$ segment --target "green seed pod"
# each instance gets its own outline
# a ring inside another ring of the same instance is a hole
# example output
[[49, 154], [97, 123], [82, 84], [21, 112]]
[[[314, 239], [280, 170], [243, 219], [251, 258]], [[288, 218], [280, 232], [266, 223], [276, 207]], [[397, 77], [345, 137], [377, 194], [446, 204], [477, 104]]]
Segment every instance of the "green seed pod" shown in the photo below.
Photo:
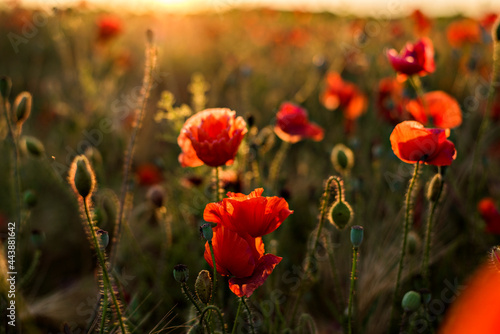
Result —
[[187, 266], [183, 264], [179, 264], [174, 266], [173, 275], [175, 280], [180, 283], [186, 283], [189, 277], [189, 271]]
[[36, 229], [31, 232], [31, 234], [30, 238], [32, 245], [33, 243], [34, 247], [38, 249], [41, 248], [45, 241], [45, 234], [41, 231]]
[[500, 272], [500, 246], [494, 246], [491, 251], [491, 260], [492, 262], [496, 267]]
[[346, 146], [342, 144], [336, 144], [331, 153], [331, 160], [334, 167], [337, 172], [342, 173], [349, 172], [352, 168], [354, 164], [354, 155], [351, 149]]
[[0, 78], [0, 94], [4, 100], [8, 99], [9, 96], [11, 91], [12, 86], [12, 82], [10, 78], [5, 76]]
[[23, 136], [22, 139], [23, 144], [24, 142], [24, 147], [26, 151], [30, 154], [35, 157], [40, 157], [45, 153], [44, 146], [42, 142], [36, 138], [31, 136]]
[[93, 171], [87, 159], [84, 155], [80, 155], [75, 158], [72, 163], [69, 174], [69, 181], [74, 191], [85, 199], [90, 195], [91, 195], [95, 188], [95, 176]]
[[201, 270], [196, 280], [195, 285], [195, 291], [200, 301], [201, 301], [206, 304], [210, 302], [212, 294], [212, 280], [210, 276], [210, 274], [208, 270]]
[[213, 232], [212, 227], [210, 223], [205, 223], [200, 227], [200, 231], [202, 235], [207, 241], [211, 242], [213, 237]]
[[100, 246], [104, 249], [108, 246], [109, 242], [109, 236], [108, 232], [101, 229], [100, 229], [98, 230], [97, 231], [97, 235], [100, 239], [100, 243], [99, 241]]
[[441, 174], [438, 173], [434, 175], [434, 176], [431, 180], [428, 187], [427, 192], [427, 199], [431, 202], [435, 203], [438, 199], [442, 190], [442, 188], [443, 182]]
[[349, 225], [352, 220], [352, 210], [348, 203], [344, 201], [337, 200], [332, 206], [329, 212], [329, 217], [328, 215], [330, 221], [337, 229], [342, 230]]
[[37, 202], [37, 197], [35, 193], [31, 190], [26, 190], [23, 194], [23, 201], [27, 208], [31, 208], [30, 209], [36, 206]]
[[402, 300], [402, 306], [406, 313], [407, 312], [413, 312], [417, 310], [420, 307], [421, 303], [421, 296], [418, 292], [414, 291], [408, 291], [404, 296]]
[[32, 98], [31, 94], [28, 92], [21, 92], [16, 98], [14, 102], [13, 108], [16, 124], [20, 126], [27, 120], [31, 112]]
[[362, 226], [356, 225], [352, 227], [351, 226], [351, 231], [350, 236], [351, 242], [353, 246], [353, 247], [358, 248], [361, 244], [363, 240], [364, 232], [364, 230]]

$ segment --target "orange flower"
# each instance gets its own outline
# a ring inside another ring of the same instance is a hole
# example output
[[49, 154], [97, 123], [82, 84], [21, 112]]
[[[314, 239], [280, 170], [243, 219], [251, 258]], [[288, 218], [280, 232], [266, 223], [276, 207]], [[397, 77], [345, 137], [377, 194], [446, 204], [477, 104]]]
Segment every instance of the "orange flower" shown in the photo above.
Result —
[[324, 131], [321, 127], [314, 123], [309, 123], [307, 112], [304, 108], [289, 102], [283, 102], [276, 116], [277, 120], [274, 130], [277, 136], [284, 141], [294, 143], [306, 138], [310, 138], [316, 141], [322, 140], [324, 136]]
[[431, 30], [432, 24], [431, 20], [424, 14], [419, 10], [417, 9], [412, 12], [411, 16], [414, 21], [415, 25], [414, 29], [417, 35], [422, 36], [428, 35], [429, 31]]
[[382, 116], [388, 121], [394, 124], [401, 122], [404, 118], [405, 108], [404, 110], [403, 91], [404, 86], [401, 82], [394, 78], [383, 78], [379, 83], [377, 97], [377, 105], [380, 115]]
[[468, 43], [477, 43], [481, 41], [481, 32], [479, 24], [475, 21], [471, 19], [463, 19], [465, 20], [456, 21], [449, 24], [447, 30], [447, 38], [450, 45], [455, 48], [459, 48]]
[[481, 216], [486, 224], [486, 232], [494, 234], [500, 234], [500, 213], [497, 208], [493, 199], [491, 198], [483, 198], [478, 204], [478, 210]]
[[468, 334], [472, 333], [491, 334], [496, 334], [500, 333], [500, 271], [494, 266], [490, 264], [484, 264], [476, 273], [467, 285], [466, 289], [462, 292], [456, 301], [451, 307], [442, 327], [438, 334]]
[[221, 108], [217, 109], [207, 109], [196, 114], [187, 119], [177, 140], [182, 152], [179, 156], [179, 161], [183, 167], [196, 167], [205, 164], [213, 167], [232, 164], [243, 137], [247, 132], [246, 123], [242, 117], [235, 117], [235, 112], [226, 108]]
[[426, 164], [438, 166], [443, 166], [450, 165], [456, 157], [456, 152], [454, 144], [447, 139], [447, 131], [444, 129], [431, 129], [425, 128], [421, 123], [414, 121], [404, 121], [397, 125], [391, 134], [390, 139], [393, 151], [398, 158], [407, 163], [415, 163], [422, 161]]
[[321, 96], [321, 102], [327, 109], [332, 110], [336, 109], [339, 107], [343, 108], [345, 118], [349, 120], [353, 120], [361, 116], [366, 111], [367, 103], [366, 97], [360, 92], [357, 86], [352, 83], [344, 81], [341, 77], [339, 73], [333, 72], [328, 72], [326, 79], [326, 87]]
[[104, 15], [106, 16], [101, 16], [98, 20], [97, 24], [98, 28], [98, 32], [97, 39], [103, 42], [107, 41], [115, 37], [121, 33], [122, 29], [122, 22], [118, 17], [110, 15]]
[[[266, 254], [262, 237], [278, 228], [282, 223], [293, 211], [289, 210], [288, 204], [283, 198], [273, 197], [262, 197], [263, 188], [258, 188], [248, 195], [228, 192], [228, 197], [217, 203], [209, 203], [206, 207], [204, 213], [204, 220], [218, 224], [213, 229], [214, 235], [212, 240], [217, 272], [225, 276], [233, 276], [229, 281], [229, 288], [239, 297], [245, 296], [249, 297], [257, 287], [262, 285], [282, 258], [271, 254]], [[206, 262], [213, 266], [209, 245], [207, 241], [204, 255]]]
[[434, 52], [432, 41], [429, 39], [424, 37], [414, 44], [408, 43], [401, 51], [399, 55], [395, 49], [391, 49], [387, 52], [387, 56], [392, 66], [398, 73], [398, 78], [402, 81], [406, 80], [406, 76], [415, 75], [424, 76], [435, 71]]
[[462, 115], [460, 107], [458, 103], [454, 98], [442, 91], [434, 91], [423, 94], [424, 105], [418, 100], [412, 100], [407, 103], [406, 108], [416, 121], [426, 125], [433, 123], [434, 126], [445, 129], [448, 128], [454, 128], [458, 126], [462, 123]]

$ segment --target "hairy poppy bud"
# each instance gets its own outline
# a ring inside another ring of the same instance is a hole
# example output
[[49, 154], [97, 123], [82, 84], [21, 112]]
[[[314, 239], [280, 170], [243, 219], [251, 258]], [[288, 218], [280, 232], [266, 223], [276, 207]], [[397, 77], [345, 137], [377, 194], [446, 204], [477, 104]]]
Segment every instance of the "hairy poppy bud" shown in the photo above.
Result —
[[421, 303], [421, 296], [418, 292], [414, 291], [408, 291], [404, 296], [402, 300], [402, 306], [406, 313], [407, 312], [413, 312], [417, 310], [420, 307]]
[[186, 283], [189, 277], [189, 271], [187, 266], [183, 264], [178, 264], [174, 266], [173, 275], [175, 280], [180, 283]]
[[361, 244], [363, 240], [364, 232], [364, 230], [362, 226], [356, 225], [351, 228], [350, 238], [353, 246], [353, 247], [358, 248]]
[[72, 187], [74, 191], [84, 198], [84, 199], [91, 195], [95, 188], [95, 178], [94, 173], [86, 157], [82, 155], [75, 157], [72, 163], [69, 174], [69, 182]]
[[9, 97], [11, 90], [12, 86], [12, 82], [10, 78], [5, 76], [0, 78], [0, 93], [3, 99], [7, 99]]
[[492, 249], [491, 254], [491, 258], [492, 262], [500, 272], [500, 247], [498, 246], [494, 246]]
[[22, 143], [24, 143], [24, 147], [25, 151], [35, 157], [39, 157], [43, 155], [45, 151], [44, 146], [42, 142], [36, 138], [31, 136], [23, 136], [22, 139]]
[[212, 282], [209, 271], [205, 270], [201, 270], [198, 276], [195, 283], [195, 290], [199, 300], [206, 304], [208, 304], [210, 301], [212, 294]]
[[31, 112], [32, 98], [31, 94], [28, 92], [21, 92], [16, 98], [14, 102], [13, 109], [15, 116], [15, 121], [18, 126], [22, 126], [22, 125], [28, 118]]
[[329, 218], [330, 222], [340, 230], [343, 230], [351, 222], [352, 218], [352, 210], [347, 202], [341, 200], [337, 200], [332, 206], [329, 213]]
[[26, 190], [23, 194], [23, 201], [28, 208], [33, 208], [37, 203], [37, 197], [35, 193], [31, 190]]
[[443, 182], [441, 174], [438, 173], [434, 175], [434, 176], [430, 182], [427, 191], [427, 199], [431, 202], [436, 202], [439, 198], [440, 194], [442, 190], [442, 186]]
[[354, 164], [354, 156], [352, 150], [346, 146], [342, 144], [336, 144], [331, 153], [331, 160], [334, 167], [337, 172], [342, 173], [349, 172], [352, 168]]

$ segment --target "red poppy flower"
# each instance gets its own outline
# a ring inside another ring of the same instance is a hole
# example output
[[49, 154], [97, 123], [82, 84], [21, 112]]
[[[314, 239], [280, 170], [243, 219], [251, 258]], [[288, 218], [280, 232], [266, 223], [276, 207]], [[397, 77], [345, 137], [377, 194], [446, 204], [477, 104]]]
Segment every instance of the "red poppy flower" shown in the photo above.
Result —
[[177, 140], [182, 152], [179, 156], [179, 161], [183, 167], [196, 167], [205, 164], [213, 167], [232, 164], [240, 144], [247, 131], [246, 124], [242, 117], [235, 117], [235, 112], [226, 108], [221, 108], [217, 109], [207, 109], [196, 114], [187, 119]]
[[138, 183], [141, 185], [148, 185], [146, 186], [154, 185], [160, 183], [163, 179], [161, 170], [155, 165], [147, 163], [148, 164], [143, 164], [139, 166], [136, 171], [136, 175], [138, 179]]
[[429, 32], [432, 26], [432, 21], [424, 14], [419, 10], [417, 9], [412, 12], [411, 16], [414, 21], [415, 25], [415, 31], [418, 36], [423, 36], [428, 35]]
[[459, 48], [468, 43], [477, 43], [481, 41], [481, 32], [479, 24], [475, 21], [471, 19], [464, 19], [462, 20], [456, 21], [449, 24], [446, 32], [448, 41], [451, 46], [455, 48]]
[[353, 83], [347, 82], [342, 79], [339, 73], [333, 72], [328, 72], [326, 79], [326, 87], [320, 98], [322, 103], [327, 109], [332, 110], [337, 109], [338, 107], [342, 108], [346, 119], [353, 120], [361, 116], [366, 110], [367, 104], [367, 100], [366, 98]]
[[494, 266], [490, 264], [484, 264], [476, 273], [468, 283], [465, 289], [451, 307], [442, 327], [438, 333], [441, 334], [468, 334], [472, 333], [491, 334], [496, 334], [500, 333], [500, 305], [498, 302], [500, 299], [500, 271]]
[[494, 13], [486, 13], [479, 21], [480, 25], [487, 31], [490, 31], [496, 21], [498, 17], [498, 14]]
[[380, 115], [384, 118], [391, 123], [396, 124], [404, 120], [404, 115], [406, 111], [404, 107], [403, 90], [404, 86], [401, 82], [394, 78], [383, 78], [379, 83], [377, 97], [377, 107]]
[[422, 161], [426, 164], [438, 166], [443, 166], [450, 165], [456, 157], [456, 152], [454, 144], [447, 139], [447, 131], [444, 129], [431, 129], [425, 128], [421, 123], [414, 121], [405, 121], [400, 123], [396, 126], [391, 134], [390, 139], [393, 151], [398, 158], [407, 163], [415, 163]]
[[500, 213], [497, 208], [492, 198], [483, 198], [478, 204], [478, 210], [481, 216], [486, 224], [486, 232], [494, 234], [500, 234]]
[[434, 50], [431, 40], [427, 38], [422, 38], [414, 44], [409, 43], [408, 42], [399, 55], [395, 49], [391, 49], [387, 52], [387, 56], [392, 66], [398, 73], [399, 79], [402, 80], [406, 79], [406, 76], [415, 75], [424, 76], [435, 71]]
[[[229, 287], [236, 295], [249, 297], [257, 287], [261, 286], [272, 272], [275, 267], [282, 259], [272, 254], [265, 254], [264, 244], [261, 237], [275, 230], [294, 211], [288, 210], [288, 204], [284, 199], [276, 197], [262, 197], [263, 188], [258, 188], [248, 195], [237, 193], [227, 193], [228, 197], [217, 203], [209, 203], [206, 207], [204, 213], [204, 220], [218, 224], [213, 229], [214, 235], [212, 240], [217, 272], [222, 275], [233, 276], [229, 281]], [[205, 246], [205, 260], [212, 266], [212, 259], [208, 242]]]
[[274, 130], [277, 136], [284, 141], [294, 143], [306, 138], [310, 138], [316, 141], [322, 140], [324, 136], [324, 131], [321, 127], [314, 123], [309, 123], [307, 112], [304, 108], [289, 102], [283, 102], [276, 116], [277, 120]]
[[103, 42], [107, 41], [115, 37], [121, 33], [122, 29], [122, 22], [118, 17], [110, 15], [102, 16], [98, 19], [97, 25], [98, 27], [98, 32], [97, 39]]
[[462, 123], [462, 115], [460, 107], [458, 103], [454, 98], [442, 91], [434, 91], [423, 94], [424, 105], [423, 106], [420, 100], [412, 100], [407, 103], [406, 108], [416, 121], [426, 125], [430, 123], [439, 128], [454, 128], [458, 126]]

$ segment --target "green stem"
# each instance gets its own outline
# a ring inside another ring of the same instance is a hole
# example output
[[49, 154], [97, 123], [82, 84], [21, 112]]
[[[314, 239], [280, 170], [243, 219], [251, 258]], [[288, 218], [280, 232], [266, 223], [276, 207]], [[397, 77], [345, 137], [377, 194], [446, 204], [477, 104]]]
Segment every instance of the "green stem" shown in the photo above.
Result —
[[329, 257], [332, 274], [333, 282], [333, 286], [335, 297], [335, 305], [337, 309], [337, 319], [343, 324], [342, 316], [344, 308], [342, 302], [344, 299], [338, 273], [338, 267], [337, 267], [333, 250], [333, 247], [329, 247], [331, 248], [327, 250], [328, 257]]
[[216, 291], [217, 274], [216, 263], [213, 247], [212, 241], [208, 241], [212, 259], [213, 267], [213, 277], [212, 281], [213, 285], [212, 290], [212, 294], [211, 299], [215, 299], [214, 298]]
[[94, 247], [97, 254], [98, 260], [103, 272], [104, 292], [109, 290], [111, 295], [120, 327], [123, 334], [128, 333], [128, 329], [126, 325], [123, 320], [121, 312], [120, 305], [115, 294], [112, 289], [111, 281], [106, 265], [105, 257], [102, 252], [99, 241], [98, 241], [94, 227], [90, 217], [89, 209], [87, 199], [83, 197], [83, 203], [86, 216], [89, 227], [92, 237]]
[[200, 320], [199, 322], [201, 327], [201, 324], [204, 319], [205, 314], [209, 311], [212, 310], [214, 310], [218, 316], [222, 329], [222, 333], [225, 334], [226, 334], [225, 325], [223, 318], [223, 317], [220, 310], [217, 306], [213, 305], [208, 305], [210, 306], [205, 307], [201, 314]]
[[215, 173], [215, 201], [218, 202], [222, 201], [222, 191], [220, 181], [220, 173], [219, 171], [220, 167], [214, 167]]
[[241, 298], [243, 304], [245, 308], [248, 313], [248, 319], [251, 331], [252, 334], [255, 334], [254, 324], [253, 323], [252, 314], [250, 309], [248, 305], [245, 300], [245, 298], [243, 295]]
[[412, 86], [414, 89], [427, 115], [429, 114], [429, 110], [426, 102], [424, 99], [424, 93], [421, 82], [419, 77], [415, 75], [409, 77], [409, 81]]
[[242, 307], [243, 302], [242, 300], [243, 296], [239, 301], [239, 303], [237, 311], [233, 325], [233, 327], [231, 333], [231, 334], [235, 334], [236, 332], [237, 324]]
[[290, 147], [290, 143], [283, 141], [279, 149], [271, 163], [270, 167], [269, 176], [269, 183], [271, 188], [275, 190], [276, 193], [277, 189], [278, 176], [281, 170], [281, 167], [284, 160], [289, 147]]
[[105, 287], [103, 290], [103, 297], [102, 295], [103, 301], [102, 312], [101, 316], [101, 320], [100, 333], [103, 334], [105, 333], [105, 328], [104, 330], [106, 320], [107, 304], [108, 301], [107, 290]]
[[358, 249], [357, 247], [353, 247], [353, 251], [352, 268], [350, 282], [350, 289], [348, 307], [348, 333], [351, 334], [352, 332], [352, 310], [354, 302], [355, 283], [356, 279], [357, 261], [358, 253]]
[[419, 160], [415, 165], [414, 172], [411, 180], [409, 186], [406, 198], [406, 202], [405, 207], [406, 211], [405, 216], [405, 220], [403, 228], [403, 238], [401, 248], [401, 252], [396, 280], [396, 284], [393, 296], [393, 304], [391, 314], [391, 328], [395, 327], [393, 326], [396, 319], [396, 309], [399, 301], [398, 297], [400, 288], [401, 279], [404, 263], [406, 253], [407, 243], [407, 238], [409, 230], [411, 223], [411, 209], [413, 190], [417, 180], [420, 163]]
[[430, 281], [429, 276], [429, 265], [430, 253], [432, 234], [431, 236], [432, 229], [432, 225], [434, 214], [439, 202], [442, 193], [443, 185], [442, 181], [436, 200], [432, 204], [430, 212], [427, 223], [425, 238], [425, 247], [424, 254], [421, 271], [422, 271], [422, 275], [425, 287], [429, 288]]

